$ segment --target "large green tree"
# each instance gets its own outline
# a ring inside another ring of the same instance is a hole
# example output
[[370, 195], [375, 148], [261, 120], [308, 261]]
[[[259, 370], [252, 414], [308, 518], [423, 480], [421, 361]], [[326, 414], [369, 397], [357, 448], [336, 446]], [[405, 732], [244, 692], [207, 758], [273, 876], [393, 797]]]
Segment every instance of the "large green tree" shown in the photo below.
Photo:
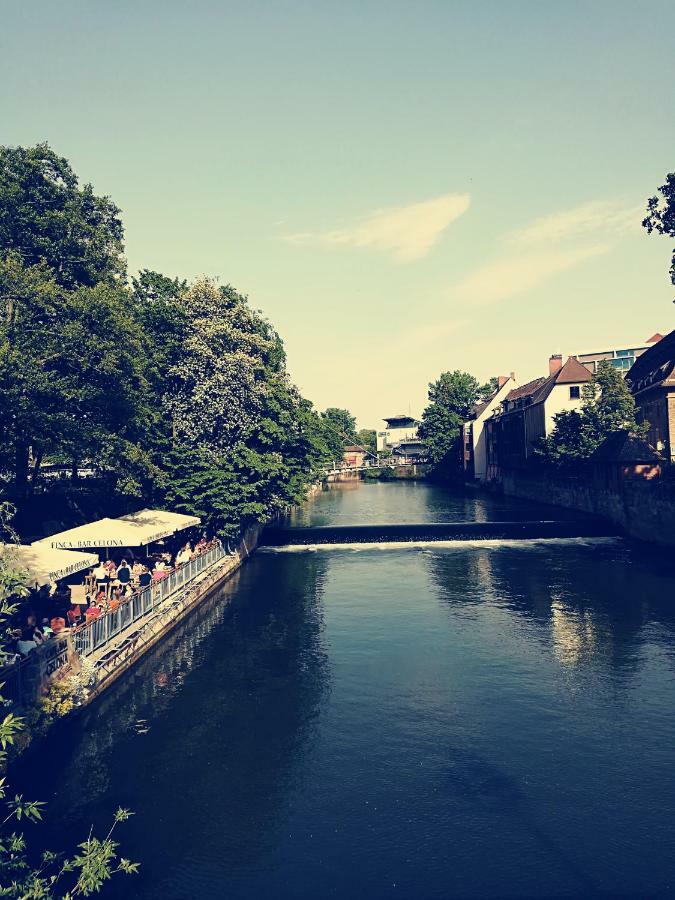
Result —
[[581, 406], [579, 410], [562, 411], [554, 417], [554, 428], [550, 435], [540, 442], [539, 453], [554, 463], [565, 463], [589, 458], [606, 437], [615, 432], [626, 430], [638, 436], [645, 435], [647, 426], [637, 422], [635, 401], [621, 373], [604, 359], [599, 363], [597, 371], [583, 389]]
[[145, 375], [146, 359], [141, 328], [134, 317], [129, 293], [123, 285], [110, 282], [69, 290], [59, 285], [45, 264], [27, 267], [15, 251], [0, 257], [0, 414], [4, 467], [11, 472], [19, 498], [26, 494], [29, 476], [29, 455], [32, 450], [34, 479], [44, 456], [57, 452], [75, 461], [86, 458], [111, 470], [124, 468], [122, 461], [148, 430], [149, 402]]
[[429, 384], [428, 397], [429, 402], [423, 413], [419, 433], [426, 447], [429, 458], [436, 468], [442, 467], [448, 471], [452, 470], [462, 423], [467, 419], [473, 406], [480, 397], [481, 387], [475, 377], [465, 372], [455, 370], [451, 372], [445, 372], [434, 382]]
[[[659, 234], [675, 238], [675, 173], [671, 173], [666, 176], [665, 183], [658, 189], [658, 193], [648, 200], [647, 214], [642, 224], [650, 234], [654, 231]], [[671, 282], [675, 286], [675, 249], [673, 249], [670, 272]]]
[[164, 404], [171, 417], [173, 442], [167, 462], [166, 498], [176, 508], [193, 511], [202, 516], [210, 527], [232, 537], [252, 522], [266, 521], [270, 516], [302, 498], [307, 486], [328, 460], [329, 450], [322, 421], [289, 381], [282, 342], [274, 330], [232, 287], [221, 288], [212, 279], [199, 279], [179, 298], [188, 324], [180, 358], [169, 371], [168, 389]]
[[118, 207], [107, 197], [97, 196], [89, 184], [81, 185], [67, 160], [58, 155], [44, 142], [34, 147], [0, 147], [0, 255], [10, 251], [18, 253], [26, 267], [43, 264], [49, 267], [56, 283], [63, 287], [93, 286], [100, 281], [113, 279], [124, 275], [123, 230]]

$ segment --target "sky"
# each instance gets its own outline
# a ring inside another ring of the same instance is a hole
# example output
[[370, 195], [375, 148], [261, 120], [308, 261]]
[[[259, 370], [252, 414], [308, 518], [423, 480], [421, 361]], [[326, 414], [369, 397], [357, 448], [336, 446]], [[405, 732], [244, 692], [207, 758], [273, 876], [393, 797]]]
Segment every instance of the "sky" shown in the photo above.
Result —
[[292, 378], [317, 407], [346, 406], [364, 427], [381, 427], [381, 417], [423, 411], [429, 383], [446, 370], [465, 369], [481, 380], [514, 371], [520, 383], [548, 372], [548, 356], [640, 344], [655, 332], [672, 330], [675, 292], [668, 278], [671, 243], [640, 228], [646, 201], [675, 169], [675, 5], [670, 1], [543, 0], [299, 2], [220, 2], [156, 0], [94, 2], [0, 0], [0, 143], [24, 146], [47, 140], [98, 193], [110, 195], [122, 211], [130, 272], [146, 268], [189, 279], [206, 273], [236, 287], [273, 322], [285, 341]]

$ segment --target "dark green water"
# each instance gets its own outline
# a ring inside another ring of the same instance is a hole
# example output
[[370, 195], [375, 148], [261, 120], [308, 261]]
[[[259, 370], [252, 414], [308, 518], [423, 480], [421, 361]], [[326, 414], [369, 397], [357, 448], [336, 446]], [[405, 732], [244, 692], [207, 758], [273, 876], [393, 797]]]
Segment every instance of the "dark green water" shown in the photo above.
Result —
[[[105, 824], [117, 805], [130, 806], [137, 815], [119, 832], [126, 853], [142, 863], [141, 876], [116, 882], [108, 896], [138, 898], [641, 897], [667, 895], [675, 884], [675, 715], [675, 566], [664, 557], [618, 541], [563, 541], [508, 544], [280, 551], [259, 552], [218, 597], [79, 720], [51, 738], [19, 775], [31, 793], [50, 801], [46, 830], [50, 846], [67, 846]], [[320, 496], [295, 518], [305, 524], [440, 519], [524, 513], [520, 504], [462, 499], [422, 484], [374, 484]], [[138, 720], [147, 720], [147, 733], [139, 734]]]

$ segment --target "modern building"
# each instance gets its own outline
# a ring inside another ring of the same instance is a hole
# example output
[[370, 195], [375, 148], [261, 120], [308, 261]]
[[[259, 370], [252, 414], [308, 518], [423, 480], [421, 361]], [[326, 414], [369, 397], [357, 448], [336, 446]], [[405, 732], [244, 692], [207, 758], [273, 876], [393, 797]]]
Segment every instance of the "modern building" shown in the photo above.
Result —
[[503, 470], [521, 468], [533, 456], [538, 440], [549, 435], [555, 426], [554, 418], [558, 413], [579, 408], [581, 404], [583, 387], [592, 377], [588, 369], [572, 356], [563, 364], [561, 356], [557, 355], [549, 360], [549, 377], [541, 377], [509, 391], [501, 405], [485, 423], [486, 471], [487, 480], [499, 479]]
[[378, 431], [377, 436], [377, 452], [392, 451], [402, 442], [405, 441], [416, 440], [418, 436], [418, 421], [409, 415], [398, 415], [383, 419], [386, 424], [386, 428], [382, 431]]
[[574, 354], [577, 360], [593, 374], [597, 371], [598, 363], [603, 360], [609, 361], [611, 365], [626, 374], [639, 357], [662, 339], [663, 335], [656, 333], [643, 344], [638, 346], [607, 349], [593, 352]]
[[487, 450], [485, 430], [485, 423], [502, 404], [508, 395], [516, 387], [515, 376], [512, 372], [510, 376], [499, 376], [497, 390], [489, 397], [474, 406], [470, 418], [462, 425], [462, 460], [465, 479], [485, 482], [487, 478]]
[[649, 424], [647, 440], [669, 463], [675, 462], [675, 331], [672, 331], [639, 357], [627, 374], [626, 378], [638, 408], [638, 419]]

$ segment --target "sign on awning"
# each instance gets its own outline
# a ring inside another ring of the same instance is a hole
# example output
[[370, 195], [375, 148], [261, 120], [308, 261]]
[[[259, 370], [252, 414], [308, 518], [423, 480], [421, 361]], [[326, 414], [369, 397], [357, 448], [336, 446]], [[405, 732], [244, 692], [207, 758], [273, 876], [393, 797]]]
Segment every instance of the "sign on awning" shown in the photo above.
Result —
[[144, 546], [153, 543], [184, 529], [201, 524], [198, 517], [163, 511], [148, 509], [117, 518], [105, 518], [85, 525], [79, 526], [37, 541], [34, 545], [47, 545], [53, 548], [71, 550], [94, 548], [128, 548]]
[[92, 568], [98, 564], [99, 558], [96, 553], [86, 553], [57, 549], [42, 545], [26, 545], [0, 544], [0, 554], [9, 555], [18, 567], [26, 573], [25, 583], [27, 587], [40, 586], [55, 582], [85, 569]]

